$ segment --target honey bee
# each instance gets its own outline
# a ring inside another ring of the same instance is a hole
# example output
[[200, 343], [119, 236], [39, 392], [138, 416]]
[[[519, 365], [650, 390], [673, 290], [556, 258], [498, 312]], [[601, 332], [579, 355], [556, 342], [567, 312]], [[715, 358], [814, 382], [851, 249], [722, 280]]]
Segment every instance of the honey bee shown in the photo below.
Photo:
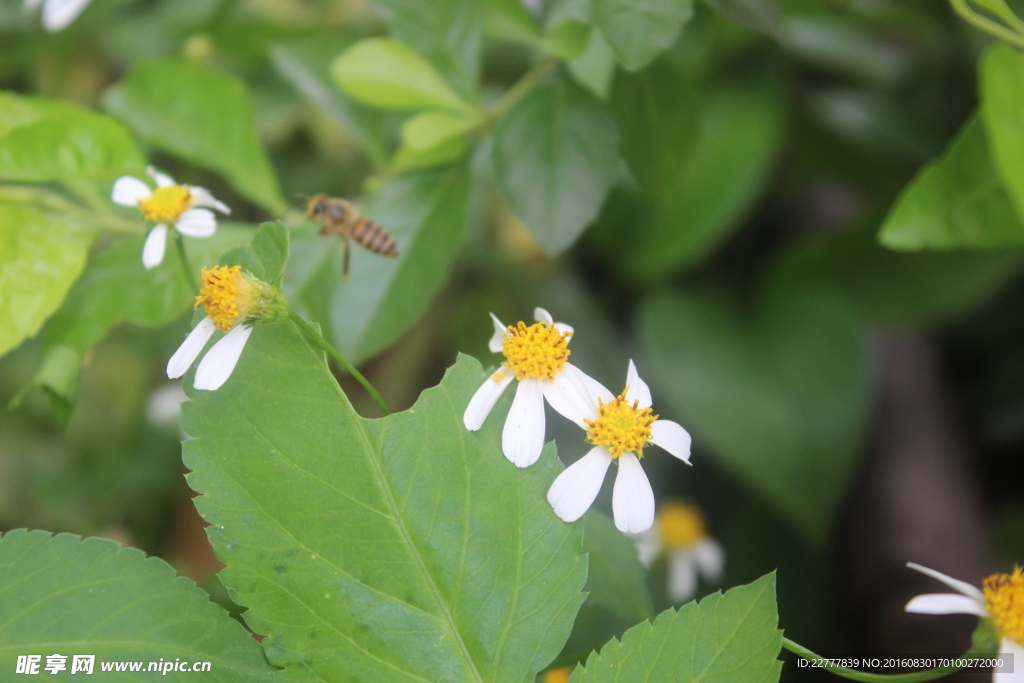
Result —
[[321, 235], [338, 235], [344, 244], [344, 255], [343, 274], [345, 282], [348, 283], [350, 256], [349, 237], [353, 238], [358, 243], [374, 253], [388, 257], [395, 257], [399, 254], [396, 241], [386, 229], [368, 217], [361, 215], [352, 203], [343, 199], [329, 197], [323, 194], [318, 194], [310, 199], [306, 208], [307, 218], [322, 223]]

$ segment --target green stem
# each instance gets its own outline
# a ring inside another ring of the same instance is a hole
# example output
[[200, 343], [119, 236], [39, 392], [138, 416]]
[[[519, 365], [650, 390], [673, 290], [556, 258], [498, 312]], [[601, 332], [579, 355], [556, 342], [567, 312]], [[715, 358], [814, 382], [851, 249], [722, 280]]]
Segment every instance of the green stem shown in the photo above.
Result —
[[951, 5], [956, 13], [969, 23], [1001, 40], [1024, 50], [1024, 35], [984, 16], [974, 11], [971, 7], [968, 0], [950, 0]]
[[545, 76], [559, 61], [553, 57], [547, 57], [539, 62], [525, 74], [502, 96], [489, 113], [489, 118], [492, 123], [498, 120]]
[[809, 661], [814, 662], [836, 675], [853, 680], [874, 683], [913, 683], [932, 680], [946, 676], [963, 668], [954, 666], [946, 667], [940, 667], [917, 672], [901, 674], [879, 674], [864, 672], [840, 666], [835, 664], [806, 648], [784, 637], [782, 647]]
[[391, 414], [380, 395], [368, 380], [331, 345], [321, 334], [294, 311], [289, 311], [289, 317], [306, 337], [321, 347], [333, 358], [363, 386], [373, 399], [383, 414], [386, 416]]
[[187, 285], [194, 288], [197, 295], [201, 290], [201, 286], [200, 281], [196, 279], [195, 271], [191, 268], [184, 245], [183, 237], [172, 225], [167, 228], [173, 234], [179, 261], [185, 277]]

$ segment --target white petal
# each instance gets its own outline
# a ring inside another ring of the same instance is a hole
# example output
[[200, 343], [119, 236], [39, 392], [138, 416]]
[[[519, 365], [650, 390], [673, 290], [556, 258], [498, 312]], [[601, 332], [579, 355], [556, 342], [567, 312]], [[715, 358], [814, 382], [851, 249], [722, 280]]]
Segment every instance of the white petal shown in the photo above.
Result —
[[210, 390], [218, 389], [230, 376], [254, 327], [245, 325], [237, 325], [215, 344], [205, 355], [197, 368], [194, 385], [195, 389]]
[[553, 326], [558, 330], [563, 333], [569, 333], [570, 337], [567, 342], [571, 341], [571, 336], [574, 332], [574, 328], [566, 323], [556, 322]]
[[647, 385], [639, 376], [633, 361], [630, 359], [626, 384], [627, 388], [626, 399], [630, 402], [638, 399], [640, 408], [649, 408], [652, 404], [651, 393]]
[[167, 374], [170, 379], [175, 379], [181, 377], [193, 363], [216, 330], [215, 324], [211, 318], [206, 317], [193, 329], [170, 359], [167, 365]]
[[176, 222], [175, 227], [180, 233], [192, 237], [203, 238], [212, 236], [216, 228], [216, 218], [211, 210], [201, 209], [188, 209], [181, 214]]
[[672, 455], [690, 464], [691, 442], [691, 437], [678, 423], [666, 420], [655, 420], [651, 425], [652, 436], [650, 442], [662, 448]]
[[974, 586], [961, 580], [955, 579], [933, 569], [927, 568], [912, 562], [908, 562], [906, 566], [938, 580], [962, 594], [975, 600], [980, 604], [984, 604], [984, 599], [981, 590]]
[[704, 538], [689, 550], [701, 575], [709, 582], [717, 582], [721, 576], [724, 562], [724, 553], [719, 543], [710, 538]]
[[981, 604], [969, 597], [959, 594], [925, 594], [914, 597], [905, 607], [905, 611], [912, 613], [927, 614], [972, 614], [984, 617], [988, 615]]
[[226, 215], [230, 215], [231, 211], [227, 205], [213, 197], [213, 196], [207, 189], [197, 186], [188, 186], [193, 198], [192, 205], [196, 207], [205, 207], [215, 209]]
[[115, 182], [112, 192], [112, 201], [119, 205], [125, 206], [138, 207], [138, 202], [151, 196], [152, 192], [151, 188], [142, 181], [132, 176], [122, 176]]
[[619, 471], [617, 475], [613, 491], [613, 511], [616, 527], [625, 533], [638, 533], [647, 529], [653, 524], [655, 507], [653, 491], [639, 460], [634, 453], [625, 453], [618, 458]]
[[153, 166], [149, 165], [146, 170], [148, 174], [152, 177], [157, 184], [158, 187], [168, 187], [176, 184], [173, 178], [156, 170]]
[[[1005, 668], [1012, 669], [1012, 672], [993, 671], [993, 683], [1024, 683], [1024, 647], [1009, 638], [1004, 637], [1001, 641], [999, 651], [1000, 655], [1007, 654], [1012, 655], [1012, 667], [1009, 661], [1005, 661]], [[1003, 658], [1008, 660], [1011, 658]]]
[[163, 224], [157, 224], [150, 232], [144, 244], [142, 256], [142, 261], [144, 266], [147, 270], [155, 267], [161, 263], [164, 257], [167, 238], [167, 226]]
[[649, 567], [663, 550], [663, 546], [661, 542], [660, 536], [654, 529], [650, 529], [633, 537], [633, 539], [638, 551], [639, 558], [642, 564]]
[[590, 452], [565, 470], [554, 480], [547, 494], [547, 499], [557, 516], [567, 522], [576, 521], [588, 510], [600, 490], [606, 471], [612, 460], [611, 454], [603, 447], [594, 447]]
[[514, 378], [514, 373], [505, 368], [501, 367], [482, 384], [471, 399], [464, 413], [464, 424], [469, 431], [478, 431], [491, 410], [505, 389]]
[[542, 308], [538, 307], [534, 311], [534, 317], [537, 322], [542, 322], [548, 325], [553, 325], [554, 323], [553, 319], [550, 313], [546, 310]]
[[597, 398], [591, 391], [591, 383], [598, 384], [572, 364], [566, 363], [552, 381], [544, 383], [544, 395], [550, 405], [560, 414], [584, 429], [588, 429], [584, 419], [595, 419], [597, 415], [598, 403]]
[[54, 32], [62, 30], [70, 24], [89, 4], [90, 0], [46, 0], [42, 10], [41, 19], [42, 25], [47, 31]]
[[506, 328], [492, 312], [491, 316], [494, 326], [495, 332], [489, 342], [489, 349], [493, 352], [497, 353], [502, 351], [504, 340], [504, 335], [506, 332]]
[[697, 587], [697, 573], [692, 554], [689, 550], [674, 551], [669, 558], [668, 575], [668, 594], [673, 603], [682, 603], [687, 601], [695, 595]]
[[532, 379], [522, 379], [519, 383], [514, 400], [504, 426], [502, 440], [503, 452], [509, 460], [519, 467], [525, 467], [533, 464], [539, 459], [544, 441], [545, 423], [542, 380]]

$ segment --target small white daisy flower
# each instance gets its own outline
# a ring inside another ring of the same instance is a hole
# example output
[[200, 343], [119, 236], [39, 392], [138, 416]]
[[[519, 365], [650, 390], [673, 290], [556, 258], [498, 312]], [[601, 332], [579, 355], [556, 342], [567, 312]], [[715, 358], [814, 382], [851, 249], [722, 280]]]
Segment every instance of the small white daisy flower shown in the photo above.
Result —
[[707, 534], [703, 516], [697, 506], [678, 500], [674, 500], [662, 504], [657, 511], [653, 527], [635, 537], [641, 562], [649, 567], [658, 556], [666, 554], [668, 573], [668, 596], [675, 603], [685, 603], [696, 594], [699, 578], [711, 582], [717, 582], [721, 575], [724, 560], [724, 556], [721, 546]]
[[174, 379], [182, 376], [197, 358], [217, 329], [227, 332], [205, 355], [197, 368], [194, 384], [195, 389], [214, 390], [223, 385], [230, 376], [237, 363], [256, 322], [272, 322], [287, 313], [287, 301], [283, 292], [243, 271], [237, 266], [203, 269], [201, 294], [196, 297], [196, 306], [203, 304], [207, 315], [192, 331], [167, 363], [168, 378]]
[[223, 203], [214, 198], [210, 192], [202, 187], [176, 184], [172, 178], [149, 167], [147, 171], [157, 183], [157, 189], [153, 190], [143, 181], [131, 176], [123, 176], [115, 182], [111, 200], [120, 205], [138, 207], [147, 220], [157, 223], [148, 235], [143, 248], [142, 260], [146, 269], [152, 269], [161, 263], [164, 257], [169, 223], [180, 233], [189, 237], [204, 238], [214, 235], [216, 227], [215, 214], [208, 208], [213, 208], [228, 216], [230, 209]]
[[613, 460], [620, 465], [613, 492], [613, 512], [616, 528], [627, 533], [639, 533], [650, 528], [654, 520], [654, 502], [653, 491], [640, 463], [644, 446], [652, 442], [689, 465], [691, 437], [678, 423], [660, 419], [651, 410], [652, 401], [649, 389], [638, 375], [634, 364], [630, 360], [625, 391], [617, 397], [593, 379], [588, 385], [591, 391], [585, 403], [575, 402], [562, 414], [587, 431], [587, 438], [594, 446], [589, 453], [562, 472], [551, 485], [547, 498], [557, 515], [566, 522], [577, 521], [589, 508], [600, 490], [606, 471]]
[[563, 323], [555, 323], [549, 313], [541, 308], [535, 308], [536, 324], [528, 326], [522, 322], [515, 326], [505, 326], [491, 313], [495, 331], [489, 343], [490, 351], [503, 353], [506, 359], [500, 368], [484, 382], [471, 399], [464, 413], [464, 424], [469, 431], [478, 430], [504, 391], [515, 378], [519, 381], [515, 397], [504, 426], [502, 440], [503, 452], [509, 460], [519, 467], [525, 467], [537, 462], [543, 448], [545, 429], [544, 399], [559, 413], [567, 416], [578, 413], [589, 405], [590, 385], [598, 383], [567, 361], [569, 354], [568, 343], [574, 329]]
[[49, 32], [57, 32], [63, 30], [79, 16], [92, 0], [24, 0], [22, 8], [26, 12], [34, 11], [42, 4], [41, 22], [44, 29]]
[[1000, 640], [1000, 652], [1014, 654], [1014, 672], [994, 671], [993, 676], [994, 683], [1024, 683], [1024, 574], [1018, 566], [1012, 574], [996, 574], [984, 579], [982, 589], [914, 563], [907, 563], [909, 567], [927, 575], [954, 589], [957, 593], [927, 594], [914, 597], [905, 607], [907, 612], [925, 614], [969, 614], [978, 616], [989, 621]]

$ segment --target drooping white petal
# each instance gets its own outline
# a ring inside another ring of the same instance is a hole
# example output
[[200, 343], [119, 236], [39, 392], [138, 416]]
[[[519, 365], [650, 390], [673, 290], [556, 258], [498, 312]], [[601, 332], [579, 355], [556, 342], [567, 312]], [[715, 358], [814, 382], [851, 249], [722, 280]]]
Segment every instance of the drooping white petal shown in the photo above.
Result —
[[957, 594], [923, 594], [915, 597], [906, 604], [905, 611], [912, 613], [929, 614], [971, 614], [985, 617], [987, 614], [982, 604], [965, 595]]
[[215, 324], [211, 318], [206, 317], [193, 329], [169, 360], [167, 366], [167, 374], [170, 379], [176, 379], [182, 376], [194, 362], [216, 330]]
[[649, 567], [663, 550], [663, 545], [659, 534], [653, 528], [632, 537], [638, 551], [639, 558], [642, 564]]
[[41, 22], [44, 28], [50, 32], [61, 31], [77, 18], [90, 2], [90, 0], [45, 0], [41, 15]]
[[[1009, 638], [1003, 637], [1000, 643], [999, 653], [1012, 655], [1013, 662], [1011, 667], [1009, 661], [1004, 662], [1007, 669], [1012, 669], [1012, 671], [1003, 671], [995, 670], [993, 674], [993, 683], [1024, 683], [1024, 647]], [[1007, 660], [1010, 658], [1003, 658]]]
[[721, 577], [724, 561], [724, 553], [719, 543], [712, 538], [704, 538], [693, 546], [690, 551], [701, 576], [707, 581], [714, 582]]
[[151, 165], [146, 168], [147, 173], [154, 179], [158, 187], [168, 187], [176, 184], [173, 178], [160, 172], [154, 167]]
[[652, 400], [651, 393], [647, 385], [638, 375], [634, 362], [630, 360], [627, 374], [626, 387], [627, 385], [626, 400], [631, 403], [635, 400], [639, 401], [639, 408], [649, 408], [652, 404]]
[[142, 256], [142, 261], [144, 266], [147, 270], [155, 267], [161, 263], [164, 257], [167, 238], [167, 226], [163, 224], [157, 224], [150, 232], [144, 244]]
[[668, 570], [668, 594], [673, 603], [686, 602], [695, 595], [697, 587], [697, 572], [692, 554], [689, 550], [678, 550], [670, 554]]
[[494, 325], [494, 333], [489, 342], [489, 349], [493, 352], [497, 353], [502, 351], [504, 340], [504, 335], [506, 331], [506, 328], [492, 312], [490, 315]]
[[197, 368], [194, 385], [195, 389], [210, 390], [216, 390], [229, 378], [237, 363], [247, 341], [253, 330], [253, 326], [237, 325], [215, 344], [205, 355]]
[[206, 189], [202, 187], [193, 185], [188, 187], [192, 195], [193, 199], [192, 205], [196, 207], [203, 207], [215, 209], [226, 215], [230, 215], [231, 211], [227, 205], [213, 197], [213, 195]]
[[909, 561], [906, 566], [938, 580], [962, 594], [973, 599], [982, 605], [984, 601], [983, 594], [980, 589], [968, 583], [948, 576], [940, 572], [917, 564]]
[[519, 381], [515, 397], [504, 426], [502, 440], [503, 451], [506, 457], [518, 467], [526, 467], [536, 462], [539, 458], [543, 447], [545, 427], [543, 384], [541, 380], [533, 379], [524, 379]]
[[[572, 335], [574, 332], [574, 328], [566, 323], [557, 322], [553, 325], [558, 331]], [[571, 335], [567, 342], [571, 341]]]
[[638, 533], [647, 529], [653, 524], [655, 507], [653, 491], [646, 475], [636, 455], [632, 453], [625, 453], [618, 458], [619, 471], [617, 475], [613, 491], [613, 511], [616, 527], [625, 533]]
[[536, 307], [534, 311], [534, 317], [537, 322], [541, 322], [547, 325], [553, 325], [554, 323], [553, 317], [551, 315], [547, 310], [540, 307]]
[[593, 447], [590, 452], [561, 473], [552, 484], [547, 494], [547, 499], [557, 516], [567, 522], [576, 521], [588, 510], [599, 492], [606, 472], [613, 459], [610, 453], [603, 447]]
[[181, 213], [174, 227], [181, 233], [187, 236], [199, 238], [211, 237], [214, 233], [216, 228], [216, 220], [213, 212], [207, 209], [189, 209]]
[[464, 426], [471, 431], [478, 431], [491, 410], [505, 389], [514, 378], [514, 373], [502, 367], [483, 383], [471, 399], [464, 413]]
[[597, 415], [598, 404], [597, 397], [591, 392], [591, 383], [598, 384], [575, 366], [567, 362], [552, 381], [544, 383], [544, 395], [550, 405], [560, 414], [584, 429], [588, 429], [584, 419], [595, 419]]
[[650, 442], [662, 448], [672, 455], [690, 464], [691, 444], [691, 438], [687, 431], [677, 423], [669, 420], [655, 420], [651, 425], [652, 436]]
[[111, 200], [118, 205], [126, 206], [137, 207], [140, 200], [145, 199], [151, 196], [152, 192], [151, 188], [142, 181], [132, 176], [123, 176], [118, 178], [113, 187]]

